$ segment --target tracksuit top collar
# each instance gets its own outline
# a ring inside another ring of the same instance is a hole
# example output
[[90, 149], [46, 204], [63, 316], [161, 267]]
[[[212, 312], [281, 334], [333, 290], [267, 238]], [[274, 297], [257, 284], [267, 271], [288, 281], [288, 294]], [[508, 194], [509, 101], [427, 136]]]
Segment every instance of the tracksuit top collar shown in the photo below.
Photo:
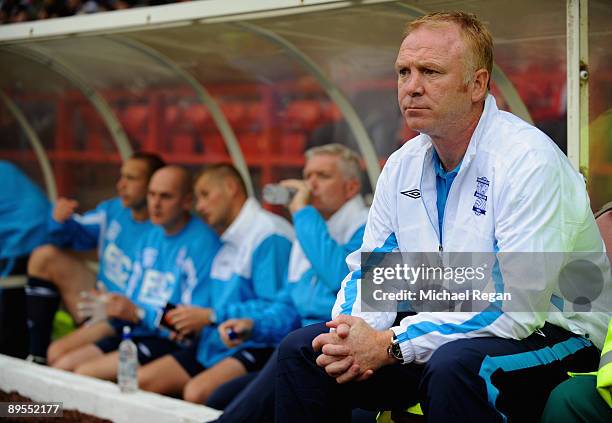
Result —
[[358, 194], [347, 202], [335, 213], [331, 216], [327, 222], [327, 226], [331, 237], [337, 242], [343, 244], [347, 242], [349, 237], [364, 223], [355, 217], [365, 208], [365, 203], [362, 196]]
[[236, 245], [240, 245], [244, 237], [244, 234], [252, 230], [254, 224], [256, 224], [255, 219], [257, 214], [261, 208], [258, 202], [253, 198], [248, 198], [243, 205], [237, 217], [223, 233], [221, 239], [223, 243], [230, 243]]

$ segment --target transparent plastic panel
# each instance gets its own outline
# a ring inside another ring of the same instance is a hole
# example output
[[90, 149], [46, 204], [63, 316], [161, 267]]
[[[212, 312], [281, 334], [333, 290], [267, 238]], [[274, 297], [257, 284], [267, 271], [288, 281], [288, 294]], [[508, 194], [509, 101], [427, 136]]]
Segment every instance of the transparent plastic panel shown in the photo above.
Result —
[[[22, 113], [40, 140], [47, 153], [53, 149], [56, 126], [55, 115], [55, 105], [60, 95], [69, 88], [69, 84], [60, 76], [48, 70], [43, 64], [33, 61], [17, 52], [12, 48], [1, 47], [0, 52], [0, 61], [3, 65], [0, 75], [0, 89]], [[8, 160], [20, 167], [34, 181], [46, 192], [46, 188], [43, 175], [37, 158], [30, 142], [14, 114], [10, 110], [4, 101], [0, 100], [0, 160]]]
[[[122, 90], [138, 95], [142, 91], [152, 87], [168, 85], [176, 82], [176, 75], [171, 71], [144, 54], [119, 43], [111, 36], [72, 37], [33, 43], [32, 47], [43, 52], [51, 53], [51, 57], [70, 66], [77, 74], [86, 79], [88, 83], [96, 90], [104, 91], [109, 89]], [[24, 45], [25, 50], [30, 45]]]
[[[173, 155], [176, 151], [167, 141], [167, 116], [164, 105], [168, 102], [173, 103], [177, 93], [186, 98], [193, 97], [193, 92], [187, 84], [181, 80], [174, 70], [146, 51], [125, 43], [124, 37], [118, 35], [100, 37], [72, 38], [37, 43], [35, 47], [47, 53], [51, 53], [56, 60], [68, 67], [77, 78], [81, 78], [98, 95], [102, 97], [112, 110], [112, 114], [122, 127], [134, 151], [142, 150], [155, 151], [163, 155]], [[113, 137], [110, 138], [105, 120], [101, 120], [102, 126], [91, 126], [90, 130], [106, 140], [114, 143]], [[86, 102], [75, 107], [77, 112], [89, 118], [90, 106]], [[89, 125], [88, 119], [84, 119], [85, 126]]]
[[609, 1], [602, 0], [589, 0], [589, 123], [590, 142], [589, 165], [590, 178], [589, 186], [592, 208], [596, 210], [606, 203], [612, 200], [612, 52], [610, 48], [612, 44], [612, 8]]
[[62, 77], [54, 72], [52, 72], [43, 64], [31, 59], [26, 55], [19, 53], [23, 51], [19, 46], [0, 46], [0, 63], [2, 67], [0, 74], [0, 87], [5, 93], [13, 95], [23, 92], [59, 95], [73, 86]]
[[[295, 15], [281, 19], [263, 19], [252, 22], [284, 38], [315, 63], [336, 88], [340, 89], [356, 111], [368, 134], [378, 157], [384, 159], [400, 146], [406, 134], [403, 130], [403, 124], [397, 104], [394, 65], [405, 19], [392, 5], [368, 5]], [[327, 105], [328, 99], [326, 93], [318, 93], [321, 114], [331, 116], [315, 123], [312, 131], [308, 136], [307, 145], [319, 145], [331, 142], [339, 142], [359, 151], [355, 138], [340, 109], [334, 104]]]
[[[130, 39], [153, 49], [195, 78], [216, 102], [235, 135], [250, 171], [256, 193], [259, 198], [262, 185], [290, 176], [300, 176], [303, 164], [303, 156], [308, 133], [312, 130], [313, 121], [320, 118], [319, 102], [299, 103], [304, 98], [298, 93], [316, 93], [317, 98], [321, 96], [321, 89], [304, 69], [283, 51], [281, 47], [237, 24], [209, 24], [134, 33], [128, 35]], [[183, 123], [191, 122], [200, 139], [189, 149], [197, 154], [191, 154], [191, 164], [229, 161], [226, 146], [209, 109], [195, 95], [185, 96], [177, 92], [174, 102], [165, 113], [176, 114]], [[312, 103], [316, 103], [315, 116], [306, 115], [311, 109]], [[184, 137], [179, 132], [171, 130], [171, 137]], [[326, 106], [331, 106], [327, 99]]]
[[[91, 104], [70, 80], [41, 63], [17, 52], [0, 49], [0, 60], [10, 64], [0, 78], [2, 89], [22, 113], [40, 140], [50, 162], [56, 181], [59, 195], [77, 199], [84, 210], [94, 207], [99, 201], [115, 195], [114, 183], [118, 174], [120, 159], [106, 127]], [[15, 118], [2, 102], [0, 125], [1, 140], [0, 147], [0, 158], [14, 162], [22, 168], [45, 190], [44, 181], [38, 160], [28, 139]]]
[[[266, 183], [301, 175], [305, 148], [337, 141], [357, 149], [355, 139], [339, 108], [290, 49], [252, 30], [248, 23], [283, 38], [312, 61], [353, 106], [366, 129], [381, 162], [415, 133], [406, 128], [397, 106], [395, 77], [393, 67], [405, 24], [419, 14], [434, 10], [461, 9], [477, 13], [489, 25], [495, 40], [495, 61], [508, 77], [536, 123], [564, 150], [566, 145], [565, 41], [565, 0], [515, 1], [500, 0], [476, 1], [416, 0], [344, 7], [299, 14], [212, 24], [194, 22], [189, 25], [23, 43], [0, 47], [0, 60], [8, 71], [0, 73], [0, 87], [19, 103], [41, 138], [53, 162], [67, 175], [58, 178], [61, 193], [102, 199], [102, 195], [112, 195], [120, 157], [104, 122], [79, 90], [64, 77], [45, 67], [6, 50], [31, 46], [41, 48], [68, 65], [108, 102], [135, 148], [161, 153], [167, 161], [198, 168], [205, 163], [231, 161], [225, 143], [210, 112], [180, 72], [190, 74], [211, 94], [236, 135], [257, 191]], [[591, 123], [610, 107], [610, 34], [610, 9], [607, 0], [591, 0]], [[610, 198], [610, 138], [591, 136], [591, 190], [596, 205]], [[70, 171], [89, 164], [88, 170], [99, 172], [100, 187], [81, 193], [81, 178], [70, 186]], [[503, 109], [511, 106], [495, 81], [491, 89]], [[12, 123], [9, 130], [18, 135], [20, 129]], [[0, 147], [1, 154], [8, 155], [6, 148]]]
[[17, 121], [2, 101], [0, 101], [0, 141], [0, 161], [9, 161], [17, 166], [34, 182], [40, 187], [43, 192], [47, 192], [42, 171], [29, 143], [19, 125]]
[[[379, 157], [383, 159], [414, 134], [403, 123], [397, 106], [395, 77], [393, 67], [406, 23], [418, 16], [430, 11], [459, 9], [474, 12], [487, 23], [494, 36], [496, 61], [512, 82], [537, 125], [546, 132], [564, 149], [566, 144], [565, 113], [565, 0], [523, 1], [511, 2], [496, 0], [481, 2], [451, 1], [427, 1], [395, 2], [373, 5], [356, 5], [351, 7], [279, 18], [262, 19], [253, 22], [284, 37], [317, 63], [323, 71], [346, 95], [362, 118]], [[352, 135], [345, 130], [346, 125], [342, 120], [328, 132], [350, 144]], [[493, 92], [502, 108], [509, 108], [502, 93], [493, 83]]]
[[[476, 13], [487, 23], [494, 37], [494, 60], [511, 82], [527, 109], [535, 125], [547, 134], [559, 147], [562, 151], [567, 152], [566, 101], [566, 13], [565, 0], [547, 0], [536, 2], [519, 1], [510, 3], [496, 0], [467, 9]], [[498, 85], [493, 84], [492, 90], [501, 108], [510, 110], [506, 99], [500, 91]]]

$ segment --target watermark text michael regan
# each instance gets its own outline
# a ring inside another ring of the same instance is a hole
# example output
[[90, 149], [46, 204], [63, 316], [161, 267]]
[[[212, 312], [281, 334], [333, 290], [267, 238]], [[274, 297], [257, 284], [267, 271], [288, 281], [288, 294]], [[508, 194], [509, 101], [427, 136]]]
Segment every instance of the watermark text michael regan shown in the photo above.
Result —
[[491, 303], [498, 301], [511, 301], [513, 295], [508, 292], [501, 293], [489, 292], [485, 292], [478, 290], [468, 290], [461, 292], [450, 292], [444, 290], [440, 291], [432, 289], [415, 291], [405, 290], [401, 290], [394, 292], [386, 292], [379, 289], [373, 291], [372, 295], [374, 300], [379, 301], [487, 301]]

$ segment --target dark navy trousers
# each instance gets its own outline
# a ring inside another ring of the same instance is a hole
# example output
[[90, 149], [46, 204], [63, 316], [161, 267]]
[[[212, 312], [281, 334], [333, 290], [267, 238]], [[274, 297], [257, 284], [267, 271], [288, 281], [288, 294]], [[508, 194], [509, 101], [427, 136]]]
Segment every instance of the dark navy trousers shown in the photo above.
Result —
[[461, 339], [440, 346], [425, 365], [412, 364], [387, 366], [380, 369], [367, 381], [338, 384], [314, 363], [318, 354], [313, 351], [311, 344], [313, 337], [328, 330], [323, 323], [295, 330], [283, 340], [279, 347], [276, 365], [276, 384], [274, 404], [276, 422], [351, 422], [351, 408], [358, 407], [375, 410], [401, 410], [420, 402], [428, 422], [523, 422], [538, 421], [550, 391], [567, 377], [567, 371], [585, 372], [595, 370], [599, 359], [599, 350], [585, 339], [548, 323], [540, 331], [521, 341], [493, 337]]
[[[260, 372], [253, 372], [225, 384], [215, 391], [206, 405], [218, 409], [224, 409], [224, 414], [218, 419], [216, 423], [262, 423], [274, 421], [275, 405], [277, 386], [276, 380], [277, 376], [278, 354], [278, 348]], [[359, 409], [354, 409], [351, 416], [352, 423], [374, 423], [376, 419], [374, 413]], [[313, 325], [308, 328], [317, 327], [320, 325]]]
[[[274, 422], [274, 416], [276, 367], [278, 353], [278, 348], [269, 359], [267, 363], [255, 378], [249, 382], [252, 377], [247, 375], [234, 383], [230, 382], [220, 388], [220, 392], [216, 392], [207, 404], [220, 409], [227, 401], [227, 393], [236, 392], [242, 388], [242, 390], [224, 410], [224, 412], [216, 422], [219, 423], [243, 423]], [[245, 382], [249, 384], [244, 388]]]
[[[27, 321], [27, 304], [25, 290], [26, 289], [22, 286], [7, 288], [0, 288], [0, 353], [19, 358], [27, 358], [29, 347], [29, 341]], [[5, 276], [26, 276], [29, 255], [13, 259], [0, 259], [0, 277]]]

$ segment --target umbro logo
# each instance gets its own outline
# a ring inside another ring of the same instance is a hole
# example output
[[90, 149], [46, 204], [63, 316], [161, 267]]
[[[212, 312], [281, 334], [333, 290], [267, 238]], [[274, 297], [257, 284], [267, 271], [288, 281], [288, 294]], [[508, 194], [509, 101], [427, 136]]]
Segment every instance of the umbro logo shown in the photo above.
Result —
[[402, 191], [400, 192], [401, 194], [411, 198], [413, 199], [417, 199], [421, 197], [421, 194], [419, 190], [417, 189], [412, 189], [410, 190]]

